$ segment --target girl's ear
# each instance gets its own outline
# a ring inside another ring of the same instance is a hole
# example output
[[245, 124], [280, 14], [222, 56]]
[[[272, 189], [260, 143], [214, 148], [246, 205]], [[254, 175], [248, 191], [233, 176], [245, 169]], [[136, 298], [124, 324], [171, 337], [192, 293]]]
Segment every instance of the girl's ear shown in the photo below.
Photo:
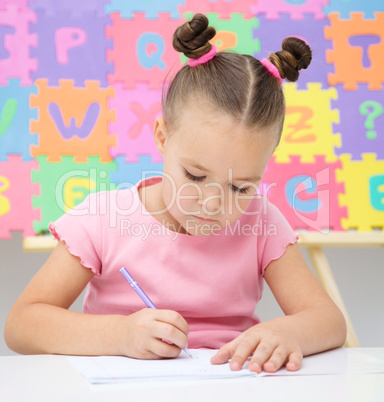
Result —
[[167, 137], [166, 126], [165, 121], [163, 117], [158, 117], [155, 121], [153, 130], [154, 136], [154, 141], [157, 149], [162, 156], [164, 155], [164, 151], [166, 139]]

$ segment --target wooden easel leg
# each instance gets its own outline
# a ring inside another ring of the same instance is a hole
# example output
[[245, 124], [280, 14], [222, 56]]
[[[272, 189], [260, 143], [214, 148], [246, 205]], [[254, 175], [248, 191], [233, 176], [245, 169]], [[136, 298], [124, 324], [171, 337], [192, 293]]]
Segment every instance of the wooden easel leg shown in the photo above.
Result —
[[345, 318], [347, 327], [347, 336], [345, 344], [346, 347], [360, 347], [359, 342], [346, 308], [338, 288], [332, 272], [324, 252], [321, 247], [308, 247], [309, 255], [319, 279], [325, 289], [329, 295], [342, 312]]

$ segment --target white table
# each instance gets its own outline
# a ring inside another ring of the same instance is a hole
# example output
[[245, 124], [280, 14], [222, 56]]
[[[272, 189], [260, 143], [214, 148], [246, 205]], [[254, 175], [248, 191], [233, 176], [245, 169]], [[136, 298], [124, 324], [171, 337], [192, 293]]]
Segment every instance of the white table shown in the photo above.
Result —
[[[29, 356], [0, 356], [0, 401], [9, 402], [50, 401], [48, 402], [67, 401], [73, 402], [100, 401], [114, 402], [119, 401], [140, 401], [162, 402], [179, 401], [183, 402], [194, 401], [225, 401], [284, 401], [359, 402], [384, 401], [384, 374], [361, 374], [297, 376], [247, 377], [235, 379], [217, 380], [150, 382], [130, 384], [98, 385], [90, 386], [84, 378], [74, 369], [65, 356], [49, 355], [33, 355]], [[384, 360], [384, 348], [359, 348], [358, 351]]]

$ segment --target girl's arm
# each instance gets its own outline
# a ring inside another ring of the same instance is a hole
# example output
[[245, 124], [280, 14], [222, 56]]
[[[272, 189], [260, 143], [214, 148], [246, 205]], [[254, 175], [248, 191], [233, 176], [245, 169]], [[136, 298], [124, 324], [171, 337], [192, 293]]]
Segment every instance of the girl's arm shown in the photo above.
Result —
[[[27, 286], [10, 311], [5, 327], [4, 335], [7, 345], [14, 351], [24, 354], [39, 354], [46, 353], [80, 355], [124, 355], [141, 358], [175, 357], [187, 344], [188, 326], [184, 319], [175, 311], [144, 309], [129, 316], [117, 315], [98, 315], [81, 313], [68, 310], [93, 276], [91, 270], [83, 266], [78, 258], [70, 254], [63, 241], [59, 243], [47, 261]], [[173, 345], [160, 340], [168, 339]]]
[[252, 371], [260, 372], [262, 368], [266, 371], [274, 372], [284, 364], [290, 370], [296, 370], [300, 368], [303, 356], [342, 346], [346, 338], [346, 325], [343, 315], [327, 294], [304, 260], [299, 245], [296, 243], [288, 246], [282, 257], [270, 263], [265, 271], [264, 277], [281, 308], [286, 315], [255, 326], [246, 331], [234, 340], [222, 347], [212, 359], [212, 363], [217, 364], [223, 363], [231, 359], [231, 368], [237, 370], [241, 368], [249, 356], [252, 356], [249, 366]]

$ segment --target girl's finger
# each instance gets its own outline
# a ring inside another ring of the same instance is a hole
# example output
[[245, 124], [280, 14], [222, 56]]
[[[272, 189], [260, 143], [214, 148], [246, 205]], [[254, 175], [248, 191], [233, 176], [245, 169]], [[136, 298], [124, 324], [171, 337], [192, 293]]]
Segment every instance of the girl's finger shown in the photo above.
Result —
[[178, 356], [182, 350], [174, 344], [170, 344], [163, 341], [159, 339], [152, 339], [149, 344], [147, 354], [148, 356], [152, 355], [154, 357], [148, 357], [146, 358], [150, 359], [173, 358]]
[[249, 367], [250, 371], [253, 371], [259, 373], [261, 372], [264, 364], [271, 356], [276, 347], [276, 344], [269, 343], [265, 341], [262, 341], [257, 347], [253, 354]]
[[250, 339], [244, 336], [239, 343], [233, 355], [230, 364], [230, 369], [236, 371], [241, 369], [248, 358], [248, 357], [252, 355], [255, 349], [258, 345], [259, 339]]
[[280, 367], [282, 367], [287, 360], [288, 354], [287, 349], [283, 347], [279, 346], [273, 351], [273, 352], [269, 359], [264, 363], [263, 368], [266, 372], [273, 372], [277, 371]]
[[295, 371], [300, 369], [302, 364], [303, 357], [302, 353], [298, 352], [294, 352], [289, 355], [288, 361], [286, 365], [286, 369], [289, 371]]
[[154, 323], [152, 336], [160, 340], [166, 340], [166, 342], [162, 341], [162, 343], [176, 345], [179, 349], [183, 349], [187, 346], [188, 340], [186, 334], [179, 329], [172, 325], [158, 321]]
[[219, 349], [219, 350], [211, 359], [211, 364], [222, 364], [227, 363], [230, 358], [231, 360], [231, 358], [233, 354], [236, 349], [237, 344], [236, 340], [233, 340]]
[[175, 311], [169, 310], [163, 310], [157, 309], [159, 310], [153, 310], [156, 317], [155, 319], [160, 322], [164, 322], [165, 323], [170, 324], [177, 328], [181, 331], [188, 335], [189, 330], [188, 325], [186, 321], [180, 314]]

